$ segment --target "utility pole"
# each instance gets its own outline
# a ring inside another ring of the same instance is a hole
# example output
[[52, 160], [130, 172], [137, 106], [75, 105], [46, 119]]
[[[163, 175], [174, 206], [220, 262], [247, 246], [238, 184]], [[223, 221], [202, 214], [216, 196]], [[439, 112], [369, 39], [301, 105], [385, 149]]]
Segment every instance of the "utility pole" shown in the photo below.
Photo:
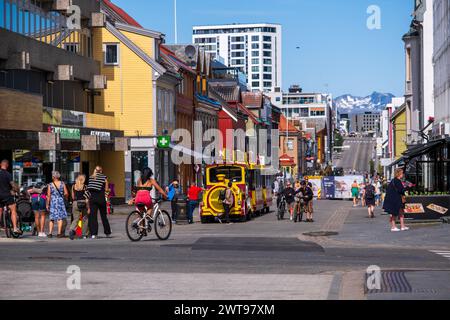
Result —
[[178, 44], [178, 39], [177, 22], [177, 0], [174, 0], [174, 26], [175, 40], [175, 44]]

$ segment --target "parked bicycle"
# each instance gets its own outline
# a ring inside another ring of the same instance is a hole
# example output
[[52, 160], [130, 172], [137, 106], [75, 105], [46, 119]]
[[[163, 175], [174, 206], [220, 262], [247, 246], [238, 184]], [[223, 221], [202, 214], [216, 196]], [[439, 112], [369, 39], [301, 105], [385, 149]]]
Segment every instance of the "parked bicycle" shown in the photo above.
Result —
[[152, 211], [153, 215], [151, 216], [148, 211], [149, 209], [144, 203], [136, 203], [136, 210], [130, 213], [126, 221], [126, 230], [128, 238], [133, 242], [137, 242], [151, 233], [153, 224], [156, 236], [162, 241], [169, 239], [172, 231], [172, 221], [168, 212], [160, 209], [160, 204], [165, 201], [162, 199], [152, 199], [156, 202]]

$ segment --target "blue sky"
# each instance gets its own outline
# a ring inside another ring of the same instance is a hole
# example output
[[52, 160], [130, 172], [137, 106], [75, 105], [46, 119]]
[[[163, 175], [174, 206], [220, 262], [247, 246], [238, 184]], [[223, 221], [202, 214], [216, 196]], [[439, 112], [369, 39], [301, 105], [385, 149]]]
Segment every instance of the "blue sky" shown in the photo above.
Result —
[[[178, 0], [178, 31], [179, 43], [191, 43], [193, 25], [232, 23], [248, 23], [265, 22], [280, 23], [283, 27], [283, 88], [288, 88], [290, 84], [299, 84], [307, 91], [320, 91], [331, 92], [336, 96], [347, 93], [363, 96], [368, 95], [374, 91], [389, 92], [398, 95], [404, 95], [404, 51], [401, 36], [408, 31], [414, 0], [221, 0]], [[167, 43], [174, 43], [173, 8], [173, 0], [112, 0], [124, 9], [146, 28], [160, 31], [166, 34]], [[366, 22], [369, 16], [366, 9], [371, 5], [378, 5], [381, 10], [381, 30], [368, 30]], [[300, 50], [295, 48], [300, 45]]]

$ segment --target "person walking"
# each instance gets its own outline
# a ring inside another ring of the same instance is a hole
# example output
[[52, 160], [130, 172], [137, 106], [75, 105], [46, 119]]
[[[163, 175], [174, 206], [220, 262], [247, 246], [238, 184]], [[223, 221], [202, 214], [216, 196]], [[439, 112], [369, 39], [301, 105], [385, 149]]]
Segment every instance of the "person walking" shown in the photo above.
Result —
[[360, 189], [359, 191], [359, 186], [356, 180], [355, 180], [351, 187], [351, 191], [353, 200], [353, 207], [357, 207], [358, 205], [359, 199], [359, 195]]
[[100, 216], [103, 224], [104, 232], [107, 237], [110, 237], [112, 233], [107, 214], [106, 193], [110, 192], [109, 191], [109, 183], [106, 175], [103, 174], [103, 170], [101, 166], [97, 166], [89, 180], [87, 189], [89, 197], [90, 212], [88, 222], [89, 220], [89, 230], [91, 238], [94, 239], [98, 238], [98, 212], [100, 212]]
[[72, 187], [72, 194], [73, 206], [72, 210], [73, 220], [71, 226], [70, 225], [69, 238], [73, 241], [76, 235], [76, 230], [81, 219], [82, 223], [82, 237], [85, 238], [87, 237], [88, 229], [88, 216], [90, 212], [89, 201], [87, 192], [87, 188], [85, 184], [86, 180], [86, 175], [79, 175], [76, 179], [75, 183]]
[[[13, 192], [18, 192], [18, 186], [13, 182], [11, 174], [8, 172], [9, 164], [9, 160], [2, 160], [0, 164], [0, 217], [2, 219], [3, 210], [3, 206], [8, 206], [11, 213], [11, 219], [13, 227], [13, 233], [20, 235], [23, 233], [20, 229], [17, 224], [18, 221], [17, 208], [13, 194]], [[0, 222], [4, 220], [0, 219]]]
[[171, 202], [172, 218], [173, 223], [176, 224], [176, 222], [178, 215], [178, 209], [177, 204], [178, 196], [181, 195], [182, 191], [180, 185], [179, 187], [179, 182], [176, 178], [166, 189], [167, 197], [168, 195], [168, 200]]
[[301, 188], [303, 196], [304, 206], [305, 207], [306, 219], [305, 221], [309, 223], [313, 223], [314, 222], [313, 217], [312, 202], [314, 198], [314, 194], [312, 189], [308, 184], [306, 181], [302, 181], [301, 184], [302, 188]]
[[234, 202], [234, 198], [232, 188], [232, 182], [229, 182], [225, 191], [225, 200], [224, 198], [223, 203], [224, 211], [225, 221], [227, 224], [231, 224], [230, 219], [230, 213], [231, 209], [233, 206]]
[[195, 182], [192, 182], [192, 183], [188, 190], [188, 218], [189, 224], [193, 224], [194, 223], [194, 219], [193, 214], [196, 208], [199, 204], [199, 196], [201, 192], [203, 192], [202, 188], [197, 186]]
[[46, 238], [47, 236], [45, 232], [45, 228], [46, 216], [47, 213], [46, 208], [46, 203], [47, 197], [48, 187], [45, 183], [41, 183], [34, 186], [28, 192], [31, 197], [31, 201], [32, 209], [34, 213], [35, 217], [35, 232], [34, 236], [38, 236], [40, 238]]
[[57, 238], [64, 238], [64, 226], [66, 222], [68, 214], [67, 213], [65, 202], [68, 198], [68, 191], [66, 185], [61, 180], [61, 174], [57, 171], [52, 171], [52, 183], [50, 183], [47, 193], [47, 210], [49, 213], [49, 228], [48, 237], [51, 238], [53, 237], [52, 233], [54, 228], [54, 224], [56, 221], [58, 231]]
[[367, 182], [365, 188], [363, 192], [363, 197], [365, 201], [366, 206], [368, 207], [369, 218], [375, 218], [374, 210], [376, 202], [375, 199], [376, 195], [376, 191], [374, 186], [371, 182]]
[[290, 181], [288, 181], [286, 185], [286, 187], [283, 192], [285, 197], [285, 199], [287, 206], [288, 211], [289, 209], [290, 217], [290, 221], [293, 221], [294, 216], [295, 196], [295, 192], [294, 187], [293, 189]]
[[[410, 229], [406, 226], [404, 222], [404, 210], [406, 201], [405, 194], [406, 191], [401, 180], [404, 175], [403, 169], [397, 169], [395, 172], [395, 177], [390, 183], [387, 188], [386, 196], [384, 201], [383, 210], [390, 215], [391, 232], [406, 231]], [[396, 223], [397, 218], [400, 218], [401, 229], [398, 229]]]
[[374, 184], [375, 190], [375, 204], [377, 207], [381, 205], [382, 191], [382, 185], [378, 177], [375, 181], [375, 186]]
[[361, 201], [361, 206], [364, 207], [366, 206], [365, 201], [365, 199], [363, 195], [364, 193], [365, 186], [365, 182], [363, 182], [360, 184], [359, 191], [359, 197]]

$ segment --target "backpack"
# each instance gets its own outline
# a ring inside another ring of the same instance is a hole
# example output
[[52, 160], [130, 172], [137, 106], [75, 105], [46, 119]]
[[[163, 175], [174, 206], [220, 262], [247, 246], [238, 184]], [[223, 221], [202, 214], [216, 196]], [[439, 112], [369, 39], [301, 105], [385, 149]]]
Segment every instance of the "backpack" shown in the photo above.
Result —
[[222, 189], [221, 191], [220, 189], [219, 196], [219, 201], [221, 202], [225, 201], [226, 197], [226, 189]]
[[371, 185], [369, 186], [367, 186], [365, 191], [365, 195], [367, 199], [371, 199], [375, 198], [375, 188]]

